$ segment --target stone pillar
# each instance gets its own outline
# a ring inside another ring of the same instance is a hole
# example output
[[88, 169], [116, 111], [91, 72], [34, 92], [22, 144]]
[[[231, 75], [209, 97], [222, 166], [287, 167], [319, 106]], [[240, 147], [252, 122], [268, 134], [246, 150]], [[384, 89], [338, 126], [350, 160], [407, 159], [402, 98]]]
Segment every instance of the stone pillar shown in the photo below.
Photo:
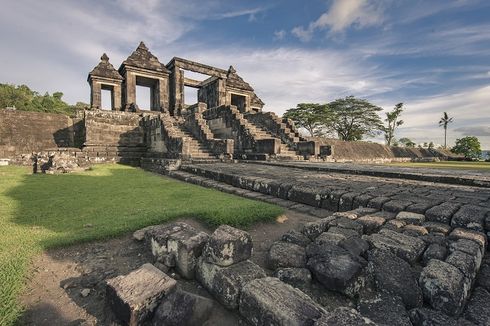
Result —
[[169, 103], [169, 90], [168, 79], [166, 78], [159, 78], [158, 81], [156, 88], [157, 86], [159, 96], [158, 97], [158, 104], [159, 110], [160, 108], [162, 112], [167, 111], [168, 111]]
[[121, 85], [120, 83], [113, 86], [112, 97], [113, 110], [120, 111], [122, 108], [122, 98], [121, 89]]
[[128, 106], [136, 102], [136, 76], [131, 72], [126, 72], [125, 82], [124, 86], [125, 90], [125, 100], [124, 102], [126, 107], [130, 107]]
[[91, 100], [90, 105], [91, 103], [91, 108], [94, 108], [101, 109], [101, 85], [100, 83], [95, 81], [92, 79], [90, 83], [91, 91]]

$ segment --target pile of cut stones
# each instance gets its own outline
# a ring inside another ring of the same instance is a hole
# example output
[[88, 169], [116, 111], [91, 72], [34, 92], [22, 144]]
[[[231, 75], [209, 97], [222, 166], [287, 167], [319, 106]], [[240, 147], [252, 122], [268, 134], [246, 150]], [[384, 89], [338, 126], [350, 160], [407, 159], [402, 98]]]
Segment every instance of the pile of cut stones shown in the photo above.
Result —
[[[452, 229], [447, 224], [425, 221], [424, 215], [409, 212], [389, 213], [367, 208], [359, 208], [351, 211], [335, 213], [331, 216], [305, 224], [301, 230], [290, 230], [271, 246], [267, 255], [267, 270], [250, 260], [253, 248], [251, 236], [247, 232], [225, 225], [220, 226], [210, 235], [198, 231], [190, 225], [179, 222], [168, 225], [152, 226], [135, 233], [135, 238], [146, 242], [156, 260], [152, 264], [146, 264], [129, 274], [107, 280], [106, 301], [118, 320], [127, 325], [205, 325], [216, 302], [240, 316], [244, 324], [265, 325], [490, 325], [490, 260], [485, 255], [488, 241], [484, 233], [461, 228]], [[182, 289], [173, 272], [185, 279], [197, 281], [214, 299], [206, 298]]]

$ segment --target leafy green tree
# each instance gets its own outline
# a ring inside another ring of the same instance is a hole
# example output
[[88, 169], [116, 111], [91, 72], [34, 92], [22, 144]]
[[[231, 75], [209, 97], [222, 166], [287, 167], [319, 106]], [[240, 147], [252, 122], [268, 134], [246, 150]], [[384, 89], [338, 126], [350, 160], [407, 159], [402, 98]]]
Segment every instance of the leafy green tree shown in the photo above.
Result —
[[444, 148], [447, 148], [447, 132], [448, 124], [452, 123], [453, 121], [453, 117], [449, 117], [447, 113], [448, 112], [444, 112], [442, 117], [439, 122], [439, 126], [444, 128]]
[[416, 144], [410, 139], [405, 137], [399, 139], [399, 143], [403, 145], [405, 147], [411, 147], [411, 148], [415, 147]]
[[457, 154], [461, 154], [465, 156], [465, 158], [474, 159], [479, 159], [482, 153], [481, 149], [481, 145], [478, 138], [473, 136], [467, 136], [456, 140], [455, 146], [450, 150]]
[[383, 109], [368, 102], [367, 100], [355, 98], [354, 96], [349, 96], [347, 97], [338, 99], [327, 104], [331, 111], [331, 117], [328, 122], [328, 126], [337, 133], [339, 138], [346, 141], [353, 141], [360, 140], [365, 136], [373, 136], [380, 133], [384, 128], [381, 120], [378, 114]]
[[51, 95], [48, 93], [41, 95], [35, 91], [31, 90], [28, 86], [24, 85], [17, 86], [9, 84], [0, 84], [0, 108], [10, 107], [14, 107], [19, 110], [26, 111], [47, 112], [52, 113], [73, 114], [76, 108], [63, 101], [63, 92], [56, 92]]
[[387, 123], [387, 127], [386, 125], [383, 130], [385, 134], [385, 138], [387, 146], [391, 146], [394, 139], [395, 132], [396, 128], [397, 128], [403, 124], [404, 122], [403, 120], [399, 120], [399, 118], [404, 109], [403, 108], [403, 103], [398, 103], [391, 112], [387, 112], [385, 122]]
[[302, 128], [306, 129], [311, 136], [323, 136], [327, 131], [327, 127], [331, 114], [326, 104], [310, 103], [300, 103], [294, 108], [289, 109], [284, 113], [283, 118], [288, 118], [292, 120], [298, 128]]

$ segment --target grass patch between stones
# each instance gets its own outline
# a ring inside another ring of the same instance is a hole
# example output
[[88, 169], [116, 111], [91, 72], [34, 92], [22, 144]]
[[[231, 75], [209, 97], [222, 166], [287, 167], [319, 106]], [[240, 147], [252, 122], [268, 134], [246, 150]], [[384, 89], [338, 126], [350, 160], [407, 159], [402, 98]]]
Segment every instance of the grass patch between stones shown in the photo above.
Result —
[[33, 255], [45, 249], [60, 247], [82, 242], [115, 237], [138, 229], [148, 225], [162, 223], [181, 217], [192, 217], [211, 225], [227, 224], [242, 228], [259, 221], [272, 221], [283, 212], [282, 208], [270, 204], [251, 200], [189, 184], [165, 177], [146, 172], [140, 169], [119, 165], [99, 165], [86, 172], [61, 175], [32, 175], [29, 168], [9, 166], [0, 168], [0, 325], [13, 325], [23, 310], [17, 300], [25, 283], [26, 273]]

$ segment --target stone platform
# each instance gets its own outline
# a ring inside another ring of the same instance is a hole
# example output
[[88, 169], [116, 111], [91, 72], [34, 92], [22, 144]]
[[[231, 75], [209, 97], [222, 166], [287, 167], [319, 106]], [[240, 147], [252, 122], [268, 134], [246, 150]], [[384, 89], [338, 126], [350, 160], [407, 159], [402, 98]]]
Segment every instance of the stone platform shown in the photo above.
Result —
[[284, 167], [298, 168], [311, 171], [329, 172], [364, 175], [391, 178], [398, 178], [423, 181], [472, 186], [490, 188], [490, 171], [482, 170], [477, 171], [468, 169], [464, 169], [452, 170], [440, 168], [415, 168], [394, 166], [371, 164], [341, 163], [297, 162], [272, 162], [248, 161], [247, 163], [263, 164]]
[[306, 174], [304, 169], [265, 164], [238, 163], [234, 164], [222, 163], [206, 164], [182, 165], [181, 170], [170, 173], [175, 177], [188, 181], [209, 186], [209, 182], [224, 184], [232, 187], [256, 192], [259, 198], [260, 194], [302, 204], [317, 209], [332, 211], [348, 211], [362, 206], [392, 213], [407, 212], [421, 215], [420, 222], [433, 222], [442, 223], [452, 228], [461, 227], [488, 234], [490, 230], [490, 189], [478, 187], [455, 185], [395, 178], [386, 178], [354, 174], [317, 171], [308, 171]]

